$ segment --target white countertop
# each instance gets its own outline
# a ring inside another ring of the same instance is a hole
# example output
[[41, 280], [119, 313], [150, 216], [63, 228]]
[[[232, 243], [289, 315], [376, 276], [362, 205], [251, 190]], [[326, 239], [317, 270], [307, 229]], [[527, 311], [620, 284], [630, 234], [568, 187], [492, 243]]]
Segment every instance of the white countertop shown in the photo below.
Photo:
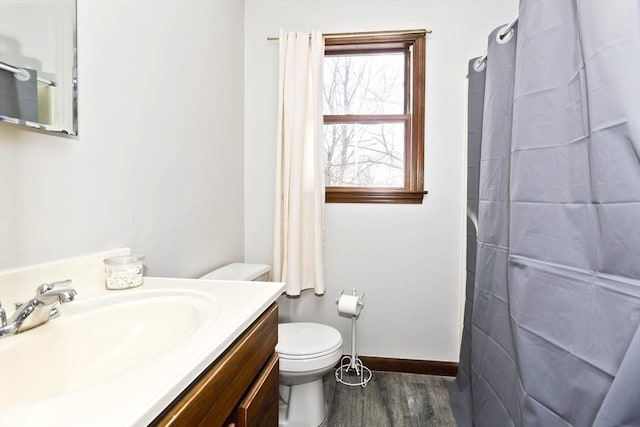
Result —
[[[235, 339], [241, 335], [280, 295], [285, 287], [283, 283], [213, 281], [209, 280], [156, 278], [146, 277], [140, 289], [98, 292], [81, 301], [95, 303], [99, 298], [115, 294], [124, 295], [128, 292], [143, 292], [147, 290], [167, 290], [174, 289], [206, 294], [217, 301], [217, 314], [209, 327], [197, 330], [176, 347], [140, 366], [99, 382], [52, 398], [18, 406], [0, 408], [0, 426], [143, 426], [148, 424], [184, 390], [200, 373], [223, 353]], [[50, 369], [73, 369], [74, 354], [68, 354], [68, 365], [62, 367], [52, 365]], [[34, 355], [40, 364], [48, 364], [47, 354]], [[72, 307], [72, 302], [60, 307], [64, 317], [64, 306]], [[56, 319], [44, 326], [55, 327]], [[26, 339], [31, 331], [27, 331], [20, 335]], [[12, 384], [0, 384], [0, 387], [12, 388]], [[27, 386], [37, 388], [36, 382]], [[98, 334], [95, 339], [102, 339]], [[22, 369], [18, 366], [11, 369]]]

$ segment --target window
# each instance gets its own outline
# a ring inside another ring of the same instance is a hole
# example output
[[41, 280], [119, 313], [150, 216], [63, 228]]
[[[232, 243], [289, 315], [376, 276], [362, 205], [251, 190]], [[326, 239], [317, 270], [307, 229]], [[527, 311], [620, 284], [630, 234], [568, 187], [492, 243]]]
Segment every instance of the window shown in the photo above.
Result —
[[425, 31], [407, 32], [359, 33], [329, 35], [325, 39], [324, 78], [324, 138], [326, 154], [326, 202], [346, 203], [422, 203], [423, 197], [425, 66]]

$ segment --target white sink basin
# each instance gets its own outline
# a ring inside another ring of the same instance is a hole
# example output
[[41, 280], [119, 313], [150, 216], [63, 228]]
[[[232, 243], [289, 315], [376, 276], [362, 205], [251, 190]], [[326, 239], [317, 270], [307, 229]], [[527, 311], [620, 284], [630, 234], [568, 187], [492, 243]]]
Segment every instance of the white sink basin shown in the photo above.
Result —
[[61, 306], [62, 315], [42, 326], [20, 334], [0, 339], [0, 409], [38, 402], [72, 392], [88, 386], [106, 381], [126, 372], [133, 370], [173, 351], [192, 336], [201, 327], [211, 327], [220, 311], [216, 298], [206, 293], [191, 290], [170, 289], [130, 290], [84, 301], [77, 300]]
[[[79, 295], [76, 300], [60, 306], [61, 316], [40, 327], [0, 340], [0, 426], [63, 426], [67, 427], [110, 426], [147, 426], [241, 335], [281, 293], [285, 286], [281, 283], [234, 282], [146, 277], [142, 287], [130, 290], [106, 291], [102, 278], [86, 285], [80, 280], [73, 280]], [[97, 272], [102, 277], [102, 262], [100, 257]]]

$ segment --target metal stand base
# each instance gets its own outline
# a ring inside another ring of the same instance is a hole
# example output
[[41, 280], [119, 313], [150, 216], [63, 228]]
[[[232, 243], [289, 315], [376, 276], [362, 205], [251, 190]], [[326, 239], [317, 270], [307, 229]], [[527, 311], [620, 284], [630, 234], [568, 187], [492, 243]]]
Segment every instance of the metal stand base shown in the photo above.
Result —
[[372, 374], [368, 367], [363, 365], [362, 361], [356, 356], [353, 358], [350, 356], [343, 356], [340, 366], [335, 370], [335, 377], [337, 382], [350, 386], [360, 386], [364, 388], [372, 378]]

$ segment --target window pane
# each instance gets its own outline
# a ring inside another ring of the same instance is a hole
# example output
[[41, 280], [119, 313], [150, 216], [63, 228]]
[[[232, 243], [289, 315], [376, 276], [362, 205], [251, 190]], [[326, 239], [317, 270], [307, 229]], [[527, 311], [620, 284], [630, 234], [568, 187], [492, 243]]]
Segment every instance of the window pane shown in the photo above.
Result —
[[404, 53], [386, 53], [384, 54], [352, 55], [329, 55], [324, 58], [324, 115], [359, 114], [404, 114]]
[[374, 124], [349, 123], [345, 124], [328, 124], [324, 126], [324, 137], [327, 156], [326, 173], [326, 186], [355, 186], [404, 187], [404, 138], [405, 126], [403, 122], [396, 123]]

